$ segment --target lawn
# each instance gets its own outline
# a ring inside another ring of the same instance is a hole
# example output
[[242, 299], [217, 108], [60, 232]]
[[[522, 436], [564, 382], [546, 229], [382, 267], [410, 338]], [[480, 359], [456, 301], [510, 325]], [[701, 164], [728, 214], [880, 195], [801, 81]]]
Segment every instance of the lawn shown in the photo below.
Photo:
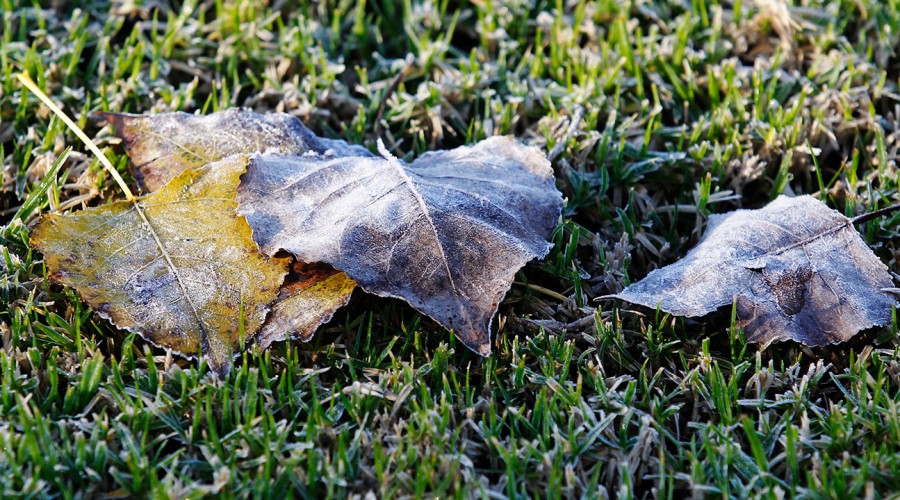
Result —
[[[746, 343], [728, 308], [704, 319], [685, 319], [611, 300], [597, 300], [684, 256], [704, 232], [708, 214], [763, 206], [780, 194], [813, 194], [850, 217], [900, 202], [900, 0], [495, 0], [187, 1], [0, 1], [0, 252], [3, 308], [0, 312], [0, 495], [34, 497], [366, 496], [662, 498], [703, 497], [882, 498], [900, 491], [900, 341], [897, 324], [864, 332], [845, 344], [816, 349], [789, 342], [762, 347]], [[202, 363], [180, 358], [106, 322], [83, 304], [76, 292], [49, 282], [42, 258], [29, 244], [28, 230], [41, 212], [78, 210], [124, 197], [96, 157], [15, 76], [28, 73], [100, 145], [133, 187], [122, 144], [94, 112], [212, 112], [233, 107], [293, 113], [318, 134], [374, 148], [377, 137], [403, 159], [507, 133], [548, 153], [566, 202], [550, 256], [521, 270], [495, 319], [492, 356], [481, 359], [434, 322], [401, 302], [360, 293], [307, 343], [283, 343], [243, 353], [223, 380]], [[867, 243], [894, 272], [900, 271], [900, 214], [858, 225]], [[69, 145], [75, 148], [56, 176], [45, 175]]]

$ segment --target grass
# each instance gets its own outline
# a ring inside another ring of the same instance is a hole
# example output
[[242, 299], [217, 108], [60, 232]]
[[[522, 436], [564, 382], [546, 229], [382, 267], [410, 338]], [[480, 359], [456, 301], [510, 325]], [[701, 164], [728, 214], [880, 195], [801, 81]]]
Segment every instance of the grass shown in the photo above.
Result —
[[[0, 313], [0, 495], [11, 496], [319, 496], [359, 495], [461, 497], [741, 497], [878, 498], [900, 492], [900, 356], [897, 323], [862, 334], [847, 344], [813, 350], [790, 342], [763, 349], [746, 343], [727, 311], [699, 321], [595, 299], [680, 258], [696, 243], [708, 214], [763, 205], [782, 192], [814, 194], [850, 216], [897, 203], [900, 136], [900, 3], [896, 0], [688, 1], [545, 0], [272, 2], [211, 0], [170, 8], [168, 2], [61, 2], [60, 10], [21, 0], [0, 0], [0, 157], [2, 161], [0, 290], [7, 305]], [[28, 244], [28, 228], [38, 213], [99, 205], [124, 196], [94, 156], [15, 79], [25, 70], [100, 144], [128, 180], [126, 160], [110, 131], [90, 120], [93, 112], [215, 111], [235, 106], [294, 113], [319, 134], [373, 146], [379, 105], [409, 53], [417, 62], [386, 102], [381, 132], [389, 150], [406, 157], [508, 133], [550, 152], [567, 204], [551, 256], [524, 269], [500, 309], [493, 357], [480, 360], [433, 323], [399, 302], [360, 295], [308, 344], [279, 344], [269, 351], [244, 353], [227, 379], [218, 380], [204, 365], [180, 359], [98, 319], [73, 291], [49, 284], [41, 258]], [[900, 215], [867, 222], [860, 230], [876, 253], [896, 272]]]

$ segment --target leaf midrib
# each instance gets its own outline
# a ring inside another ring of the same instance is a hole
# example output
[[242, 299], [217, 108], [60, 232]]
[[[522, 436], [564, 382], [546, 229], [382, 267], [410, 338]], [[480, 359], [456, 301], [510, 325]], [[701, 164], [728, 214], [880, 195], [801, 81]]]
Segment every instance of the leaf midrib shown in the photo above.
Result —
[[149, 219], [140, 204], [139, 199], [135, 198], [133, 202], [136, 211], [142, 220], [153, 239], [158, 249], [164, 258], [170, 270], [175, 277], [184, 298], [189, 305], [192, 313], [201, 332], [203, 339], [208, 343], [208, 333], [198, 311], [176, 266]]
[[[456, 284], [449, 266], [446, 256], [446, 252], [440, 239], [440, 237], [427, 205], [424, 199], [411, 178], [396, 158], [387, 151], [379, 141], [379, 149], [383, 157], [399, 176], [417, 202], [419, 209], [428, 223], [435, 242], [438, 248], [441, 261], [449, 279], [451, 289], [453, 294], [458, 297], [463, 296]], [[474, 330], [470, 316], [467, 311], [464, 316], [470, 330]]]

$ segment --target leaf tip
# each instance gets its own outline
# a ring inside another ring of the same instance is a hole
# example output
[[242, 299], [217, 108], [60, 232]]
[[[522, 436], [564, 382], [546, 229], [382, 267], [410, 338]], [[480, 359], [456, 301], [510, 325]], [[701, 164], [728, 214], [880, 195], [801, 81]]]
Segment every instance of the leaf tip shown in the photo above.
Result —
[[93, 120], [105, 122], [110, 126], [118, 137], [124, 137], [126, 126], [125, 120], [129, 117], [126, 114], [102, 111], [95, 111], [90, 115]]
[[469, 346], [473, 351], [477, 353], [483, 357], [488, 357], [491, 353], [491, 347], [490, 342], [486, 341], [479, 344]]
[[201, 355], [205, 358], [210, 369], [215, 372], [220, 379], [226, 378], [231, 369], [232, 361], [234, 353], [229, 345], [209, 336], [204, 333], [201, 343]]
[[225, 379], [228, 375], [231, 370], [231, 360], [227, 358], [223, 359], [218, 359], [212, 356], [207, 356], [206, 358], [208, 366], [216, 375], [220, 379]]

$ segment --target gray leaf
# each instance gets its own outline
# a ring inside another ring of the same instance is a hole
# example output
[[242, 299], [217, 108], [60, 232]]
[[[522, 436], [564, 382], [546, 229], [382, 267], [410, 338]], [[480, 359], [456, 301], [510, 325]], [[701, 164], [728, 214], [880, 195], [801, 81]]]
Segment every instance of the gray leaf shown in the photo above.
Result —
[[680, 261], [652, 272], [643, 280], [630, 286], [615, 296], [621, 299], [681, 316], [702, 316], [724, 306], [736, 305], [739, 325], [743, 327], [749, 341], [768, 344], [774, 341], [795, 340], [810, 346], [817, 346], [843, 342], [863, 329], [889, 322], [895, 298], [883, 289], [893, 286], [887, 268], [871, 251], [853, 227], [851, 220], [810, 196], [791, 198], [782, 196], [760, 210], [741, 210], [711, 217], [708, 230], [701, 242]]
[[543, 154], [506, 137], [495, 137], [472, 146], [426, 154], [410, 164], [401, 163], [382, 149], [383, 158], [328, 158], [317, 155], [293, 156], [264, 155], [254, 158], [238, 190], [239, 213], [245, 215], [263, 252], [271, 255], [284, 248], [303, 262], [325, 262], [344, 272], [371, 294], [400, 298], [452, 331], [470, 348], [486, 356], [490, 351], [490, 321], [516, 273], [529, 259], [544, 257], [552, 246], [547, 241], [561, 213], [562, 197], [556, 188], [552, 169]]

